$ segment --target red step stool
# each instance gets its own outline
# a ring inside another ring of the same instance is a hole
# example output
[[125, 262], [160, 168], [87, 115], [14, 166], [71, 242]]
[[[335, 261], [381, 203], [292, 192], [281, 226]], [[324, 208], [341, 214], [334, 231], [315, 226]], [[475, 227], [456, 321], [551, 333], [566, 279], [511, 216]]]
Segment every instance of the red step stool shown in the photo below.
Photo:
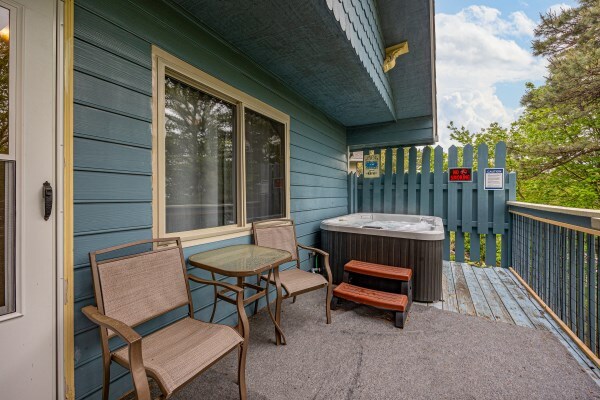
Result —
[[[403, 329], [412, 301], [412, 269], [406, 268], [396, 267], [354, 260], [352, 260], [345, 265], [344, 270], [343, 282], [333, 290], [332, 309], [336, 309], [339, 299], [343, 299], [391, 311], [395, 313], [395, 326]], [[353, 274], [364, 275], [379, 278], [400, 281], [400, 293], [392, 293], [363, 287], [351, 284]]]

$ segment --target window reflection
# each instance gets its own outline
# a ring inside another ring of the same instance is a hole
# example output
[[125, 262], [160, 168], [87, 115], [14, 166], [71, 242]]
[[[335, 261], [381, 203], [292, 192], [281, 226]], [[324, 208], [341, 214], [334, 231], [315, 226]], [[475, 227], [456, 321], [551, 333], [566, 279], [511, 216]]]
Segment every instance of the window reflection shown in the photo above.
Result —
[[236, 224], [234, 142], [235, 130], [235, 106], [175, 79], [167, 76], [165, 86], [165, 124], [166, 136], [165, 140], [166, 216], [166, 231], [169, 233]]
[[245, 109], [246, 190], [247, 221], [250, 222], [273, 218], [280, 218], [285, 216], [285, 170], [284, 159], [285, 125], [251, 110]]
[[9, 10], [0, 7], [0, 154], [9, 154], [9, 69], [10, 45]]

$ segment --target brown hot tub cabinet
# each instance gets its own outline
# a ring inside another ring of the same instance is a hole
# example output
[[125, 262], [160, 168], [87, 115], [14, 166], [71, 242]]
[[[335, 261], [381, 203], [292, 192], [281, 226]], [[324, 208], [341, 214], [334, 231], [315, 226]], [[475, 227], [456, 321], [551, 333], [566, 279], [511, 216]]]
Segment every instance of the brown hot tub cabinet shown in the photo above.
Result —
[[[441, 300], [442, 294], [442, 247], [444, 239], [443, 225], [441, 218], [409, 215], [365, 213], [348, 215], [323, 221], [321, 225], [321, 240], [323, 249], [329, 253], [334, 284], [338, 284], [342, 281], [344, 266], [350, 259], [400, 267], [412, 268], [413, 272], [413, 297], [415, 301], [426, 302], [435, 302]], [[364, 276], [359, 278], [361, 282], [353, 281], [361, 286], [384, 291], [398, 292], [398, 281]]]

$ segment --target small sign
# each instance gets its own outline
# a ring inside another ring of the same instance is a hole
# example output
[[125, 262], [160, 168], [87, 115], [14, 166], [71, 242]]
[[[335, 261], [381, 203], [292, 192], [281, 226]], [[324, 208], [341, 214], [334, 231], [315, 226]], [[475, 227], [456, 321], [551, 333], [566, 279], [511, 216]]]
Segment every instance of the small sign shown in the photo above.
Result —
[[364, 155], [364, 178], [380, 178], [380, 155], [376, 154], [372, 155]]
[[449, 168], [448, 177], [449, 175], [449, 182], [472, 182], [472, 167], [459, 167], [457, 168]]
[[504, 168], [485, 168], [484, 175], [485, 176], [484, 181], [484, 190], [504, 190]]

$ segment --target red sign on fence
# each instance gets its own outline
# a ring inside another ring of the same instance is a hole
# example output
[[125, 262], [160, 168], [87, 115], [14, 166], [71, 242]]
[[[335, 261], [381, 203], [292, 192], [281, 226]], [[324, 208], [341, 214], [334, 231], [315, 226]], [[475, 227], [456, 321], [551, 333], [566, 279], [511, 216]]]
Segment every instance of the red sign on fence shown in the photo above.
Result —
[[472, 167], [460, 167], [458, 168], [449, 168], [448, 174], [449, 182], [472, 182]]

